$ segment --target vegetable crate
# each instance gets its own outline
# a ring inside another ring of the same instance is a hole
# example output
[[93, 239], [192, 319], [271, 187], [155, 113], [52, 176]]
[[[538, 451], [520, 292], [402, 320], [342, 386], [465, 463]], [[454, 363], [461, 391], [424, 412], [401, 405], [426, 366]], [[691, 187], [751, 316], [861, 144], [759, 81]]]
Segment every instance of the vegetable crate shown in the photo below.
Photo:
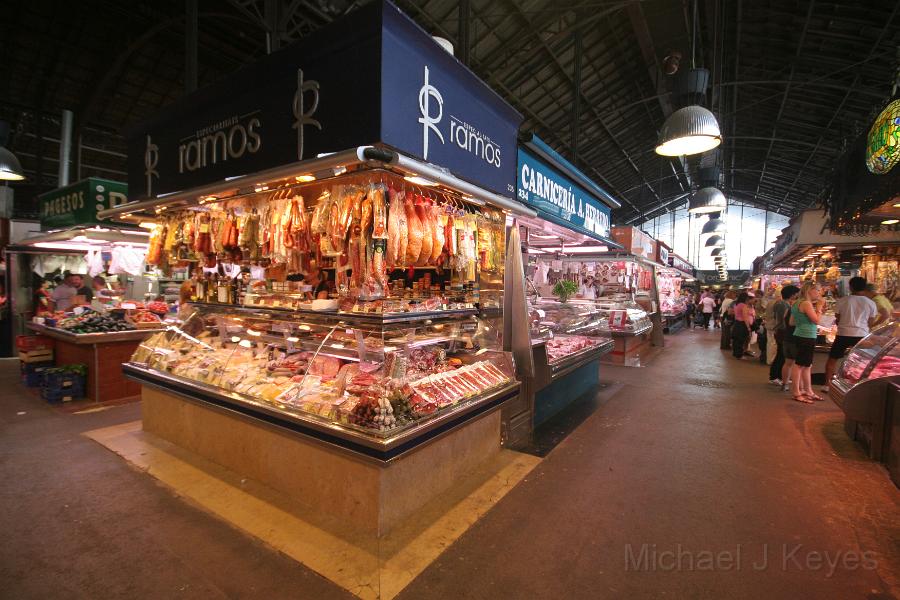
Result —
[[61, 402], [70, 401], [76, 398], [82, 397], [84, 393], [85, 377], [83, 373], [84, 365], [72, 365], [68, 366], [46, 369], [43, 373], [43, 380], [41, 386], [41, 397], [49, 402]]
[[53, 360], [53, 350], [54, 344], [52, 339], [48, 337], [39, 335], [19, 335], [16, 339], [16, 344], [20, 360], [27, 363], [43, 363]]
[[22, 361], [20, 364], [20, 372], [23, 383], [28, 387], [41, 387], [43, 380], [44, 371], [53, 367], [53, 361], [37, 362], [26, 362]]
[[16, 338], [16, 348], [21, 352], [29, 352], [39, 350], [53, 350], [54, 344], [53, 339], [46, 336], [38, 335], [18, 335]]

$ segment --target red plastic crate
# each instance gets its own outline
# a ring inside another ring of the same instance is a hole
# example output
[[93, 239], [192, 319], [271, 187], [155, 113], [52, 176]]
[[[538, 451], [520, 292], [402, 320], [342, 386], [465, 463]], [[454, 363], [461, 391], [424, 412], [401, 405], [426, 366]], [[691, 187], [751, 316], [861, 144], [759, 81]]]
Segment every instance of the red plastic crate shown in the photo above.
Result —
[[26, 352], [43, 349], [54, 349], [54, 341], [50, 337], [39, 335], [18, 335], [16, 338], [16, 345], [18, 350]]

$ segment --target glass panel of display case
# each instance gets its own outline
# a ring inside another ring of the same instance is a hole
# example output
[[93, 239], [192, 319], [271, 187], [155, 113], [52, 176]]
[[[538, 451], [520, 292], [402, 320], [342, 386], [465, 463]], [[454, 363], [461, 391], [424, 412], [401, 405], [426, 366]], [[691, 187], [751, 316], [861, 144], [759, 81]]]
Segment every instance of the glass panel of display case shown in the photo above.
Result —
[[511, 355], [501, 350], [498, 330], [474, 314], [442, 315], [390, 323], [374, 319], [368, 321], [274, 311], [202, 306], [178, 328], [172, 327], [145, 340], [134, 354], [132, 363], [184, 381], [204, 384], [284, 413], [315, 418], [383, 437], [423, 421], [446, 409], [478, 400], [516, 381]]
[[852, 386], [866, 380], [896, 375], [900, 374], [900, 322], [894, 321], [878, 328], [863, 339], [851, 350], [840, 369], [838, 377], [847, 387]]
[[600, 345], [607, 340], [603, 336], [608, 330], [602, 314], [593, 302], [583, 301], [570, 301], [565, 303], [543, 299], [536, 302], [529, 302], [529, 316], [532, 340], [544, 340], [549, 363], [556, 363], [574, 354]]

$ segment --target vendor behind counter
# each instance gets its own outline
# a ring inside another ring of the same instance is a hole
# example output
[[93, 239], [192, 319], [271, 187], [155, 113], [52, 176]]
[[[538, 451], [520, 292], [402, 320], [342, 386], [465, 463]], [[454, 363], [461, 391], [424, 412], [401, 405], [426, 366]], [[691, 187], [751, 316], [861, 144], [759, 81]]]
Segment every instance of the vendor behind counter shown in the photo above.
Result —
[[77, 304], [88, 302], [93, 299], [93, 294], [92, 290], [84, 285], [83, 277], [79, 274], [67, 273], [64, 278], [63, 282], [58, 285], [53, 291], [50, 296], [51, 305], [53, 310], [62, 311], [67, 311]]

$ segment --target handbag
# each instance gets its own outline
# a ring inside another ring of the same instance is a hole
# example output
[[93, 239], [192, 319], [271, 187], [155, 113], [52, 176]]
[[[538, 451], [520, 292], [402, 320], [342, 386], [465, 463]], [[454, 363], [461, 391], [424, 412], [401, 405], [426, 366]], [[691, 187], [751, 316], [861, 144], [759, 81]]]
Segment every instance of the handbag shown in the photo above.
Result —
[[758, 339], [758, 335], [756, 331], [752, 331], [750, 334], [749, 341], [749, 345], [752, 345], [757, 343]]

